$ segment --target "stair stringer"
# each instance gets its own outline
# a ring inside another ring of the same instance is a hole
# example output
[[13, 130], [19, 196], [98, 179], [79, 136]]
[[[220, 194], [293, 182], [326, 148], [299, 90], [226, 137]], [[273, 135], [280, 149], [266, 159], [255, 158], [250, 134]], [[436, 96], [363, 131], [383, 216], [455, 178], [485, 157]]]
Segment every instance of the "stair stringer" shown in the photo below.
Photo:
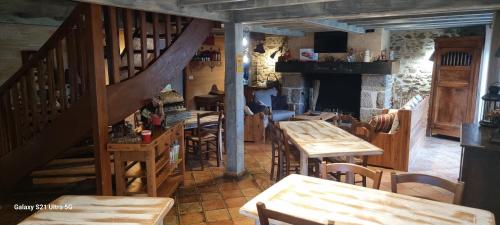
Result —
[[[176, 75], [180, 75], [199, 47], [210, 33], [214, 23], [206, 20], [194, 19], [181, 34], [163, 54], [146, 69], [132, 78], [117, 84], [107, 86], [109, 125], [114, 124], [122, 120], [144, 105], [145, 101], [157, 95], [164, 86]], [[9, 191], [24, 177], [30, 174], [30, 172], [46, 164], [58, 155], [85, 138], [91, 136], [90, 100], [86, 94], [74, 105], [45, 127], [43, 131], [31, 139], [28, 143], [0, 158], [0, 197]]]

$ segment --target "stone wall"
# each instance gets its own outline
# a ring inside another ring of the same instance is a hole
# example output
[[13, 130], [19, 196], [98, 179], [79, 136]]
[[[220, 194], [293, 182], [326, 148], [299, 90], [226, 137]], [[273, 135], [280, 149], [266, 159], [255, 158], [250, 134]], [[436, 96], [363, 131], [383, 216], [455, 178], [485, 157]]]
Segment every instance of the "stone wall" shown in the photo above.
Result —
[[281, 74], [276, 72], [275, 71], [275, 64], [282, 53], [277, 53], [274, 59], [270, 57], [273, 52], [277, 51], [284, 42], [287, 43], [286, 37], [282, 36], [274, 36], [266, 35], [265, 39], [264, 44], [265, 53], [258, 53], [253, 51], [255, 48], [258, 42], [254, 40], [251, 41], [251, 45], [249, 50], [251, 53], [251, 67], [250, 84], [257, 86], [266, 86], [266, 81], [272, 81], [281, 80]]
[[360, 120], [367, 123], [372, 116], [381, 114], [383, 109], [391, 107], [392, 92], [393, 82], [393, 75], [382, 75], [366, 74], [362, 74], [361, 78], [362, 80], [361, 86], [360, 113]]
[[286, 95], [288, 99], [287, 98], [287, 103], [295, 108], [296, 114], [303, 114], [306, 110], [306, 103], [308, 99], [308, 86], [304, 77], [301, 73], [282, 73], [282, 95]]
[[445, 29], [420, 30], [410, 31], [390, 31], [390, 46], [395, 52], [397, 57], [400, 61], [400, 73], [395, 76], [393, 95], [393, 108], [399, 108], [408, 101], [408, 99], [417, 94], [426, 95], [430, 94], [433, 66], [433, 62], [429, 60], [434, 50], [434, 38], [441, 37], [454, 37], [461, 36], [484, 35], [485, 29], [483, 26], [457, 28]]

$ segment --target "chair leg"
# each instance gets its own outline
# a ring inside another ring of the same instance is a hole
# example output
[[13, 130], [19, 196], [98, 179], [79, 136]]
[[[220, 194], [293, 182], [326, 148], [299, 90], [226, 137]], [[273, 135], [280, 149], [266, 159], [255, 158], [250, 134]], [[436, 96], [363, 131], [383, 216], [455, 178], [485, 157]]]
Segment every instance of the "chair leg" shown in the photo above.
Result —
[[275, 157], [275, 152], [273, 148], [272, 151], [272, 158], [271, 156], [272, 161], [270, 175], [270, 180], [273, 180], [274, 173], [275, 161], [276, 160]]
[[[368, 156], [363, 156], [363, 163], [362, 161], [363, 167], [367, 167]], [[366, 176], [362, 176], [362, 183], [363, 187], [366, 187], [366, 180], [367, 182]]]
[[203, 152], [201, 148], [201, 142], [198, 146], [199, 160], [200, 160], [201, 170], [204, 170], [203, 157]]

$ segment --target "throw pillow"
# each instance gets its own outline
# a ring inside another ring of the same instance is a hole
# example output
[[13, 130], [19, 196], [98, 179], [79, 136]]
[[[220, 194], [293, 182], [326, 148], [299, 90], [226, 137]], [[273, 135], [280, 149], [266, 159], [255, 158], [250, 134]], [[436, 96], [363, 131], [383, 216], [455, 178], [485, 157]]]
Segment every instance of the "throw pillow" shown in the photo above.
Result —
[[375, 130], [375, 132], [382, 132], [387, 133], [390, 131], [396, 115], [395, 113], [387, 113], [389, 114], [384, 114], [372, 117], [372, 118], [369, 123], [369, 124], [373, 126]]
[[272, 107], [270, 107], [274, 110], [288, 110], [287, 96], [285, 95], [280, 96], [276, 96], [272, 95], [271, 97]]
[[272, 89], [268, 89], [256, 90], [254, 93], [254, 97], [255, 101], [259, 101], [263, 103], [265, 105], [269, 107], [271, 107], [272, 103], [271, 96], [273, 95], [277, 95], [278, 91], [274, 88], [270, 88]]
[[391, 134], [395, 133], [399, 128], [399, 121], [398, 117], [397, 112], [393, 113], [390, 113], [395, 115], [394, 120], [390, 129], [388, 133]]
[[253, 101], [248, 104], [248, 106], [253, 113], [255, 114], [265, 111], [265, 110], [267, 106], [263, 103], [260, 101]]

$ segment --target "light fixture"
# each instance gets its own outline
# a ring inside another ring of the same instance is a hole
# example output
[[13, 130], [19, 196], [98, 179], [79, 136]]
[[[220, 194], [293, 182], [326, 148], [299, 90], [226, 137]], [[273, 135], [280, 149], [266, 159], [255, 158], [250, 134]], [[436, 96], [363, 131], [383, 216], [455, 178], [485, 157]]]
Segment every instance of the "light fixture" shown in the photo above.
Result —
[[242, 44], [245, 48], [248, 44], [248, 40], [245, 36], [242, 40]]
[[248, 64], [249, 62], [249, 57], [246, 55], [244, 55], [243, 58], [243, 62], [244, 64]]

